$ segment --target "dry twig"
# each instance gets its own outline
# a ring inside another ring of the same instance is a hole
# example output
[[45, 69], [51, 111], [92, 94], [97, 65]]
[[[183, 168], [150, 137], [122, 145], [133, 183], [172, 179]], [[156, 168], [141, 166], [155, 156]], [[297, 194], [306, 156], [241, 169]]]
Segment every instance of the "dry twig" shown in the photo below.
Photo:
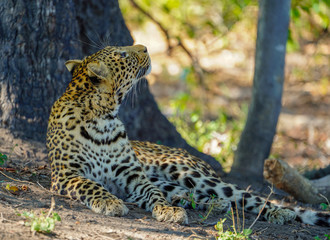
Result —
[[256, 218], [253, 222], [248, 229], [252, 229], [252, 228], [260, 217], [262, 212], [263, 212], [264, 209], [266, 205], [269, 200], [270, 196], [274, 193], [272, 188], [270, 188], [271, 191], [267, 197], [264, 204], [262, 208], [259, 212]]
[[6, 177], [7, 178], [14, 181], [23, 183], [34, 184], [32, 182], [21, 180], [15, 179], [11, 177], [10, 177], [1, 171], [0, 172], [0, 173]]

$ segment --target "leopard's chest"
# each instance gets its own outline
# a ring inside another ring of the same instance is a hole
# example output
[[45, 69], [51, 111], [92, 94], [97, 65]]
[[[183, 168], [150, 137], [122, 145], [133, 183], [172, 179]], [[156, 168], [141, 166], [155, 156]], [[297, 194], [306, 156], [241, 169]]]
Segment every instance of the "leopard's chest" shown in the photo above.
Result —
[[122, 182], [120, 178], [116, 173], [117, 168], [121, 165], [121, 162], [125, 160], [125, 155], [124, 153], [126, 148], [119, 146], [120, 148], [108, 147], [110, 148], [95, 146], [85, 145], [84, 150], [88, 151], [83, 151], [79, 154], [86, 160], [82, 164], [82, 174], [87, 178], [99, 183], [104, 187], [110, 192], [120, 197], [123, 193], [119, 190], [121, 189], [119, 186]]
[[98, 121], [97, 123], [82, 125], [81, 124], [79, 132], [80, 136], [76, 141], [74, 152], [78, 152], [74, 160], [78, 160], [81, 167], [80, 173], [85, 177], [99, 183], [109, 191], [122, 198], [124, 193], [122, 189], [126, 182], [124, 177], [127, 177], [128, 172], [121, 171], [122, 167], [138, 165], [141, 164], [136, 160], [134, 152], [126, 135], [125, 129], [121, 122], [115, 121]]

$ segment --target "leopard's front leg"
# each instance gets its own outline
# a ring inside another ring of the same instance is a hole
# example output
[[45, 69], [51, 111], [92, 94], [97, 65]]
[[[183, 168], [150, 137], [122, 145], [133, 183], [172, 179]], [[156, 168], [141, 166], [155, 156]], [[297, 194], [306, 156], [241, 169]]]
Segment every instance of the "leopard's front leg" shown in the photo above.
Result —
[[79, 176], [72, 177], [71, 175], [69, 179], [63, 178], [55, 178], [52, 182], [52, 191], [68, 197], [74, 200], [79, 200], [95, 212], [111, 216], [122, 216], [128, 214], [128, 208], [124, 205], [123, 201], [110, 193], [103, 187], [98, 183], [86, 178]]
[[[149, 211], [152, 211], [152, 216], [159, 221], [173, 222], [177, 223], [181, 223], [188, 224], [188, 217], [185, 208], [171, 206], [165, 198], [163, 194], [158, 187], [157, 187], [150, 182], [139, 163], [140, 162], [135, 161], [134, 172], [132, 169], [128, 169], [122, 174], [127, 175], [126, 179], [125, 190], [128, 195], [125, 200], [129, 202], [137, 203], [139, 207], [141, 207]], [[135, 157], [135, 155], [132, 156]]]

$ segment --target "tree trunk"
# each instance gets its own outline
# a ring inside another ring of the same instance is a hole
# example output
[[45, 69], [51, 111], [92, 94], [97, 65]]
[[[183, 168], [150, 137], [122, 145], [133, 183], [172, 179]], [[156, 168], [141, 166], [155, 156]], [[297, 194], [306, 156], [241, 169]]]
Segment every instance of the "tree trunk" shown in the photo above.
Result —
[[78, 56], [80, 51], [80, 45], [73, 41], [78, 38], [77, 26], [75, 16], [74, 5], [72, 1], [45, 1], [41, 0], [33, 1], [29, 1], [1, 0], [0, 5], [0, 53], [1, 57], [0, 66], [0, 127], [7, 128], [11, 130], [16, 136], [35, 139], [44, 141], [50, 109], [53, 103], [65, 89], [70, 79], [70, 75], [64, 65], [65, 61], [70, 58], [74, 58]]
[[253, 86], [253, 95], [251, 104], [249, 109], [247, 121], [240, 140], [231, 172], [232, 176], [243, 178], [252, 178], [260, 181], [263, 177], [263, 169], [264, 161], [269, 155], [276, 129], [278, 118], [281, 108], [281, 101], [284, 78], [285, 54], [289, 20], [290, 0], [259, 0], [259, 13], [257, 37], [255, 61], [255, 70]]
[[[0, 127], [10, 128], [17, 136], [39, 140], [44, 140], [50, 108], [55, 100], [63, 93], [70, 79], [70, 75], [63, 64], [68, 59], [80, 58], [95, 52], [107, 45], [133, 45], [133, 40], [124, 22], [117, 0], [100, 0], [96, 1], [80, 0], [67, 1], [51, 0], [43, 1], [39, 0], [29, 1], [0, 1], [1, 22], [0, 35], [1, 33], [0, 53], [2, 57], [0, 79]], [[181, 147], [208, 162], [217, 171], [221, 171], [221, 166], [214, 158], [199, 152], [187, 144], [177, 132], [175, 128], [160, 112], [155, 101], [148, 88], [148, 84], [144, 82], [141, 86], [139, 93], [132, 106], [130, 99], [121, 107], [120, 116], [125, 123], [130, 139], [147, 140], [170, 146]]]

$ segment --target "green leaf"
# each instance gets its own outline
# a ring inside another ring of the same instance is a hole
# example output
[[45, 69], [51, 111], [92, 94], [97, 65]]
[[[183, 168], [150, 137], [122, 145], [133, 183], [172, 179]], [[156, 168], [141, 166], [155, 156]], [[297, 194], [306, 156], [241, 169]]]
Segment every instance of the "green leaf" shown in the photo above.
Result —
[[326, 210], [329, 209], [330, 206], [324, 203], [321, 203], [320, 205], [322, 209], [322, 210]]
[[0, 165], [3, 165], [5, 161], [7, 161], [8, 158], [7, 155], [0, 153]]
[[33, 212], [25, 212], [27, 211], [23, 212], [23, 216], [29, 218], [34, 218], [35, 216]]
[[314, 3], [312, 6], [313, 10], [317, 13], [321, 12], [320, 11], [319, 3]]
[[300, 16], [300, 11], [296, 8], [295, 8], [291, 10], [291, 17], [294, 18], [299, 18]]
[[190, 38], [194, 38], [195, 36], [195, 31], [192, 27], [188, 27], [190, 28], [187, 28], [187, 33]]
[[243, 235], [248, 236], [252, 233], [252, 229], [244, 229], [243, 231]]
[[61, 221], [61, 219], [58, 213], [53, 213], [53, 218], [57, 221]]
[[39, 222], [35, 220], [35, 221], [32, 222], [31, 227], [31, 231], [35, 231], [39, 232], [41, 228], [40, 225], [40, 223]]
[[166, 4], [169, 9], [175, 9], [179, 7], [180, 5], [180, 1], [176, 0], [168, 0]]
[[164, 4], [162, 7], [162, 9], [165, 13], [169, 14], [167, 13], [170, 13], [170, 10], [167, 5]]
[[325, 0], [323, 1], [329, 8], [330, 6], [330, 0]]
[[185, 205], [186, 201], [183, 199], [181, 199], [180, 202], [181, 205]]
[[193, 197], [193, 193], [190, 193], [191, 205], [194, 210], [196, 208], [196, 204]]
[[151, 1], [149, 0], [144, 0], [143, 2], [146, 6], [151, 7]]
[[193, 209], [197, 208], [196, 207], [196, 204], [193, 200], [191, 203]]
[[307, 13], [310, 14], [310, 6], [301, 6], [301, 9]]
[[329, 24], [329, 17], [325, 14], [321, 12], [320, 11], [319, 16], [321, 20], [322, 27], [325, 29], [328, 28]]

